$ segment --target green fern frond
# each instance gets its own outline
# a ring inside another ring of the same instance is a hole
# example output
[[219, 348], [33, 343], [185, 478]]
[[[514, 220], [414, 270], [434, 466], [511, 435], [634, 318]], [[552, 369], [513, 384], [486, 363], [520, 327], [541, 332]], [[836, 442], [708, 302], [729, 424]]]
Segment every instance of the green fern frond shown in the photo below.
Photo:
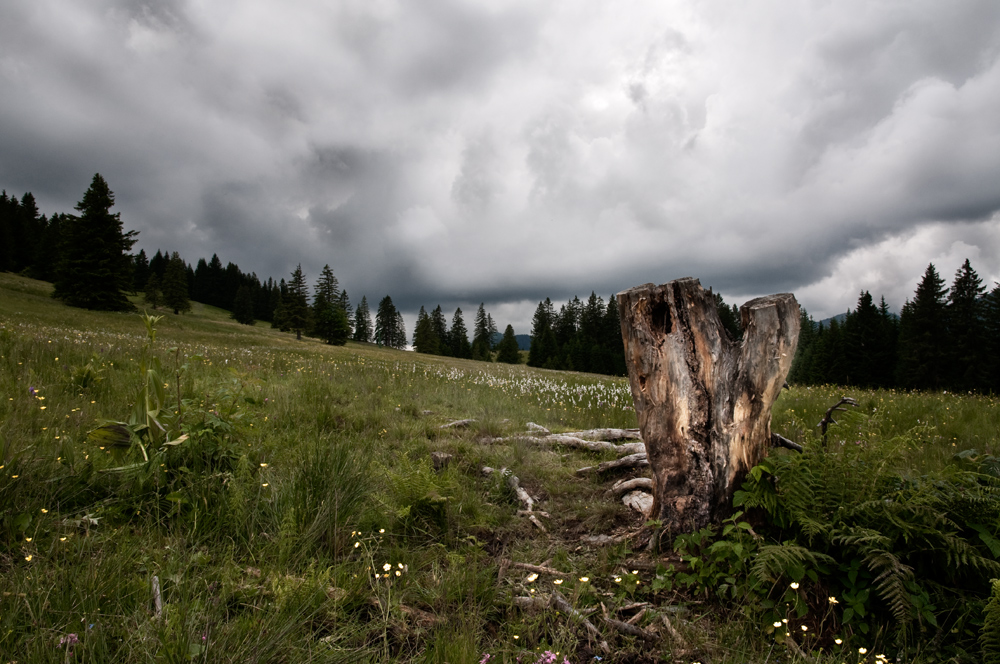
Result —
[[979, 640], [982, 650], [984, 664], [1000, 664], [1000, 579], [991, 579], [992, 590], [990, 598], [984, 610], [984, 621]]
[[868, 552], [864, 559], [869, 568], [878, 575], [873, 579], [879, 595], [888, 605], [893, 616], [900, 625], [904, 625], [912, 619], [912, 603], [905, 584], [913, 579], [913, 569], [901, 562], [897, 556], [888, 551], [875, 549]]
[[830, 565], [836, 564], [834, 559], [827, 555], [817, 552], [805, 547], [786, 542], [779, 545], [767, 545], [761, 546], [752, 566], [750, 572], [751, 577], [762, 583], [772, 583], [784, 577], [799, 578], [802, 572], [795, 574], [796, 570], [803, 570], [826, 564]]

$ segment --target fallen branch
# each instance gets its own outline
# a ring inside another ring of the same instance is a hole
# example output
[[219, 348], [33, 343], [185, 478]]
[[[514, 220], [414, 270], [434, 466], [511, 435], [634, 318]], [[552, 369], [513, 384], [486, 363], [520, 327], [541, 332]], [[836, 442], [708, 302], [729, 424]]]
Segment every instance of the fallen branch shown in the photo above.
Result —
[[604, 617], [602, 621], [619, 632], [628, 635], [635, 636], [647, 641], [654, 641], [658, 640], [656, 636], [650, 632], [631, 624], [608, 617]]
[[665, 614], [661, 614], [661, 620], [671, 638], [680, 648], [685, 651], [689, 649], [687, 642], [684, 638], [674, 627], [667, 616]]
[[517, 596], [513, 598], [513, 604], [524, 611], [533, 612], [540, 612], [545, 610], [549, 607], [550, 601], [548, 597], [541, 595], [539, 596]]
[[162, 616], [162, 598], [159, 579], [157, 575], [154, 575], [151, 579], [154, 609], [154, 617], [158, 619]]
[[461, 420], [457, 420], [446, 424], [440, 425], [439, 429], [440, 428], [463, 428], [477, 421], [474, 419], [463, 419]]
[[771, 444], [778, 447], [782, 447], [802, 453], [804, 448], [799, 444], [773, 432], [771, 434]]
[[602, 637], [598, 629], [585, 617], [572, 607], [561, 593], [554, 591], [551, 597], [551, 606], [562, 612], [568, 616], [574, 618], [583, 625], [592, 638], [597, 640], [602, 651], [606, 653], [611, 652], [607, 643]]
[[615, 498], [635, 490], [643, 490], [652, 491], [652, 479], [640, 477], [626, 480], [619, 480], [609, 489], [604, 494], [606, 498]]
[[538, 436], [527, 433], [506, 437], [488, 439], [486, 441], [494, 444], [501, 443], [508, 443], [514, 441], [524, 441], [536, 444], [556, 444], [578, 449], [585, 449], [589, 451], [600, 452], [608, 451], [623, 454], [631, 454], [645, 451], [644, 444], [640, 442], [636, 443], [627, 443], [619, 445], [605, 441], [593, 441], [566, 434], [551, 434], [543, 436]]
[[560, 435], [570, 436], [584, 439], [604, 441], [619, 440], [627, 439], [634, 440], [641, 440], [641, 433], [638, 429], [599, 428], [587, 430], [570, 432], [566, 432]]
[[607, 471], [628, 468], [648, 467], [649, 463], [645, 452], [625, 456], [617, 460], [604, 462], [595, 467], [587, 467], [577, 470], [576, 474], [582, 476], [594, 472], [602, 473]]

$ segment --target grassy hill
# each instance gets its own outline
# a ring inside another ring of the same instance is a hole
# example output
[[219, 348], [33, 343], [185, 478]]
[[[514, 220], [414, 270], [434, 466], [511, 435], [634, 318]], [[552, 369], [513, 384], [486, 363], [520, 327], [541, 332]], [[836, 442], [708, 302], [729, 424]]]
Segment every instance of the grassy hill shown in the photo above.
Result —
[[[773, 429], [806, 445], [805, 455], [775, 450], [740, 497], [746, 512], [725, 530], [678, 538], [676, 552], [646, 553], [642, 517], [604, 492], [626, 475], [576, 472], [617, 456], [549, 445], [521, 436], [531, 421], [555, 431], [636, 426], [627, 380], [441, 358], [352, 343], [340, 348], [229, 320], [227, 312], [195, 303], [192, 313], [145, 322], [140, 314], [97, 313], [67, 308], [50, 298], [50, 284], [0, 273], [0, 661], [175, 662], [482, 662], [546, 662], [547, 651], [573, 662], [756, 661], [810, 651], [822, 662], [859, 661], [859, 648], [933, 662], [934, 653], [974, 662], [990, 653], [990, 575], [1000, 578], [997, 483], [992, 474], [1000, 413], [995, 397], [852, 392], [862, 405], [820, 440], [814, 426], [842, 392], [836, 387], [788, 390], [775, 407]], [[536, 501], [538, 527], [529, 520], [505, 475], [482, 468], [507, 469]], [[548, 606], [557, 592], [599, 628], [600, 639], [590, 638], [577, 617]], [[641, 636], [628, 635], [603, 617], [641, 627]], [[434, 452], [452, 455], [435, 465]]]

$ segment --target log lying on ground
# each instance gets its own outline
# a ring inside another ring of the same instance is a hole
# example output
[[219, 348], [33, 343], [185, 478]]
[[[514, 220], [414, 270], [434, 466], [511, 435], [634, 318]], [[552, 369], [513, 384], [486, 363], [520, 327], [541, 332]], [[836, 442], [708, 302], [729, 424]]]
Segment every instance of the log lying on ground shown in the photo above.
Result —
[[517, 440], [529, 442], [535, 444], [556, 444], [579, 449], [586, 449], [590, 451], [601, 452], [608, 451], [623, 454], [631, 454], [645, 451], [644, 443], [640, 442], [634, 443], [616, 444], [606, 441], [595, 441], [565, 434], [551, 434], [543, 436], [537, 436], [529, 434], [522, 434], [513, 436], [489, 439], [490, 443], [506, 443]]
[[477, 421], [474, 419], [463, 419], [454, 421], [442, 425], [438, 428], [464, 428]]
[[512, 562], [510, 566], [526, 570], [538, 574], [543, 574], [564, 577], [568, 576], [568, 574], [547, 566], [530, 564], [526, 563]]
[[597, 428], [586, 430], [569, 432], [565, 432], [560, 435], [570, 436], [587, 440], [605, 441], [624, 440], [642, 440], [639, 429]]
[[[511, 473], [505, 468], [501, 468], [499, 472], [501, 475], [506, 477], [506, 485], [513, 490], [521, 503], [524, 505], [525, 509], [518, 512], [520, 514], [528, 517], [531, 522], [544, 533], [548, 532], [545, 527], [538, 518], [538, 515], [549, 516], [544, 512], [534, 512], [534, 499], [520, 485], [519, 478]], [[480, 470], [483, 475], [488, 476], [497, 471], [490, 467], [484, 467]]]
[[641, 477], [624, 480], [620, 480], [604, 493], [606, 498], [614, 498], [625, 494], [635, 490], [643, 490], [652, 492], [653, 484], [652, 479]]
[[616, 460], [604, 462], [595, 467], [587, 467], [576, 470], [576, 474], [583, 476], [595, 472], [600, 473], [612, 470], [630, 469], [635, 468], [646, 467], [650, 465], [647, 456], [646, 452], [642, 452], [629, 455]]
[[799, 307], [792, 294], [779, 294], [753, 300], [741, 306], [742, 342], [732, 340], [719, 319], [713, 294], [703, 289], [697, 279], [686, 278], [661, 285], [646, 284], [617, 294], [630, 385], [654, 480], [652, 518], [659, 520], [668, 534], [694, 531], [725, 514], [745, 473], [763, 457], [771, 441], [770, 414], [792, 362], [799, 331]]

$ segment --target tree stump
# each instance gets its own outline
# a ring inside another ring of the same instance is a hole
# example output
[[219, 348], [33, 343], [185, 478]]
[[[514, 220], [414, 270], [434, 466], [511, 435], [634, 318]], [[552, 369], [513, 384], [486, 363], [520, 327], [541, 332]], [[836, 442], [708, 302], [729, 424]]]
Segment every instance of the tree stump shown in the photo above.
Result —
[[799, 306], [792, 294], [778, 294], [752, 300], [741, 307], [743, 342], [734, 341], [721, 323], [711, 291], [704, 290], [697, 279], [685, 278], [662, 285], [646, 284], [617, 294], [630, 385], [641, 431], [653, 477], [653, 502], [650, 518], [660, 520], [663, 534], [689, 533], [725, 516], [730, 507], [733, 494], [748, 470], [763, 458], [770, 442], [770, 413], [792, 363], [800, 327]]

